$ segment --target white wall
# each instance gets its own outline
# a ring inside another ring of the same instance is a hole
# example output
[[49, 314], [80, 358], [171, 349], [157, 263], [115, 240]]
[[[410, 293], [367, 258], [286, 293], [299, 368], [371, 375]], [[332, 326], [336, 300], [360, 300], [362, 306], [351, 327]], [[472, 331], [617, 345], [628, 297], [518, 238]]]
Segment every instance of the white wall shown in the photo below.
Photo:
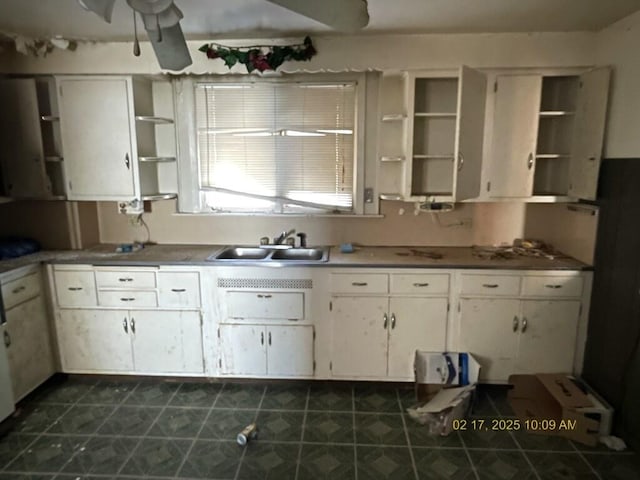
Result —
[[601, 64], [608, 64], [614, 66], [609, 101], [607, 128], [605, 139], [605, 158], [623, 158], [640, 157], [640, 55], [638, 51], [640, 44], [640, 10], [608, 27], [597, 34], [596, 51], [596, 63]]

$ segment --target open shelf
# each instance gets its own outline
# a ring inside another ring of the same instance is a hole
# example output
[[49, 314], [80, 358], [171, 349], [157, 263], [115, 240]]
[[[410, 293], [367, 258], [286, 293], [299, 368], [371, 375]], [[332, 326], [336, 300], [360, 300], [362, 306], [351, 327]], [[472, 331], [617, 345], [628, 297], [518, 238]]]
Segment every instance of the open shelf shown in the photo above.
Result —
[[417, 112], [413, 115], [416, 117], [422, 117], [443, 118], [454, 118], [458, 115], [455, 113], [433, 112]]
[[152, 123], [153, 124], [170, 124], [174, 123], [173, 119], [165, 117], [154, 116], [138, 115], [136, 116], [135, 117], [136, 121]]
[[441, 159], [452, 160], [455, 158], [453, 154], [434, 155], [422, 154], [414, 154], [413, 157], [415, 159]]
[[538, 114], [542, 117], [558, 117], [575, 115], [575, 111], [542, 111]]
[[150, 193], [148, 194], [143, 194], [140, 200], [147, 201], [168, 200], [177, 198], [177, 194], [175, 193]]
[[403, 156], [384, 156], [380, 157], [380, 162], [403, 162], [405, 161], [405, 157]]
[[139, 162], [148, 163], [168, 163], [177, 161], [175, 157], [161, 156], [141, 156], [139, 157], [138, 158]]
[[407, 118], [406, 115], [402, 114], [383, 114], [382, 117], [382, 122], [396, 122], [405, 120]]
[[538, 154], [536, 155], [536, 159], [559, 159], [570, 158], [570, 154], [560, 154], [549, 153], [545, 154]]

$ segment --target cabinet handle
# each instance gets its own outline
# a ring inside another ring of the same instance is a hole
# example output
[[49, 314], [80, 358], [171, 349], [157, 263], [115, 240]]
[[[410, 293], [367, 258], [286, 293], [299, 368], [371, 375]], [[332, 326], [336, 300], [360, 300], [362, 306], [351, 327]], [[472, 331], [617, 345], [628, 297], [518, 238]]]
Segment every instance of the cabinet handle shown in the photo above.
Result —
[[518, 317], [516, 316], [514, 316], [513, 323], [513, 332], [517, 332], [519, 323]]
[[117, 279], [121, 282], [132, 282], [133, 280], [134, 279], [129, 277], [126, 277], [122, 278]]
[[128, 332], [127, 317], [126, 319], [126, 316], [123, 320], [123, 328], [125, 332], [125, 333], [129, 333]]
[[264, 332], [261, 332], [261, 345], [264, 345]]
[[186, 289], [182, 288], [178, 289], [174, 288], [172, 289], [171, 290], [171, 291], [177, 293], [181, 293], [186, 291]]
[[558, 289], [562, 288], [562, 285], [554, 284], [546, 284], [545, 287], [547, 288], [554, 289]]
[[128, 153], [126, 153], [124, 162], [128, 170], [129, 168], [130, 170], [130, 158]]
[[396, 321], [396, 317], [394, 313], [392, 313], [391, 318], [391, 328], [394, 329], [395, 329]]
[[272, 344], [272, 336], [270, 331], [268, 334], [268, 345], [271, 346]]
[[366, 286], [369, 284], [366, 282], [352, 282], [352, 286]]
[[68, 287], [68, 290], [71, 291], [79, 291], [83, 289], [82, 287]]
[[417, 282], [412, 284], [414, 285], [412, 286], [417, 287], [425, 287], [429, 286], [429, 283], [419, 283]]
[[523, 317], [522, 324], [521, 332], [524, 333], [527, 329], [528, 322], [527, 321], [526, 317]]
[[529, 170], [531, 170], [533, 166], [534, 162], [533, 155], [533, 153], [529, 153], [527, 160], [527, 166]]
[[5, 329], [4, 334], [4, 341], [5, 345], [7, 348], [10, 347], [11, 343], [11, 339], [9, 334]]
[[260, 298], [266, 298], [264, 299], [272, 298], [272, 295], [270, 294], [257, 294], [257, 297]]
[[121, 297], [120, 300], [124, 302], [128, 302], [133, 301], [136, 299], [133, 297]]
[[135, 326], [135, 319], [132, 317], [130, 321], [131, 329], [132, 333], [134, 334], [136, 333]]
[[15, 294], [19, 293], [20, 292], [25, 290], [26, 288], [26, 286], [22, 285], [12, 290], [12, 293]]
[[384, 313], [383, 316], [383, 328], [386, 329], [387, 329], [388, 323], [388, 317], [386, 313]]
[[464, 157], [462, 153], [460, 151], [458, 154], [458, 162], [457, 169], [458, 171], [462, 170], [464, 163]]
[[482, 286], [485, 288], [496, 288], [500, 285], [496, 284], [483, 284]]

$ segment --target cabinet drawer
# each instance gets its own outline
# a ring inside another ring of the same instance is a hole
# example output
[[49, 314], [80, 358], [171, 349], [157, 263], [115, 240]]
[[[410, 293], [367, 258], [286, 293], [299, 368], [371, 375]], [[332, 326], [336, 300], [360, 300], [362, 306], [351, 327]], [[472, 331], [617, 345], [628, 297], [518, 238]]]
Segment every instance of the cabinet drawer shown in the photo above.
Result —
[[157, 307], [156, 291], [136, 291], [120, 290], [114, 291], [102, 290], [98, 292], [98, 300], [100, 306], [115, 307], [122, 307], [126, 308], [133, 307]]
[[200, 291], [199, 274], [196, 272], [158, 272], [158, 278], [159, 296], [158, 300], [161, 307], [200, 307]]
[[347, 293], [388, 293], [388, 274], [370, 274], [366, 273], [360, 274], [355, 274], [350, 273], [346, 274], [331, 274], [331, 292], [336, 294]]
[[449, 274], [392, 274], [390, 278], [390, 289], [391, 293], [424, 294], [447, 294], [449, 290]]
[[582, 295], [583, 287], [583, 277], [577, 276], [525, 276], [523, 279], [523, 294], [527, 296], [564, 297], [578, 297]]
[[520, 285], [520, 276], [496, 275], [462, 275], [462, 280], [461, 293], [471, 295], [485, 295], [489, 296], [498, 295], [519, 295]]
[[40, 293], [40, 277], [39, 273], [33, 273], [7, 283], [2, 285], [2, 298], [4, 302], [4, 306], [5, 310], [8, 310], [14, 306], [36, 296]]
[[156, 284], [155, 279], [155, 272], [151, 271], [147, 271], [125, 270], [120, 269], [116, 270], [96, 270], [96, 282], [98, 289], [105, 288], [155, 288]]
[[60, 307], [70, 307], [93, 306], [97, 306], [94, 272], [86, 270], [79, 271], [67, 270], [54, 271], [54, 277], [57, 301]]
[[227, 313], [228, 318], [282, 319], [300, 320], [304, 318], [304, 292], [232, 292], [226, 293]]

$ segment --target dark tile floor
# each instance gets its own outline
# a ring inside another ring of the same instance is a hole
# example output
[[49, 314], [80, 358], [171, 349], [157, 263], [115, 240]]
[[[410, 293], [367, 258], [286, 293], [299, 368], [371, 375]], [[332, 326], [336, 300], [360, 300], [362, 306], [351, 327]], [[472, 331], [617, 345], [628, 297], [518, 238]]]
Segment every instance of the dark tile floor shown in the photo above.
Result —
[[[149, 381], [118, 382], [74, 377], [50, 382], [22, 403], [19, 415], [2, 426], [7, 431], [0, 439], [0, 480], [57, 480], [154, 478], [283, 480], [290, 479], [393, 479], [485, 479], [508, 480], [584, 479], [619, 480], [640, 479], [640, 461], [634, 453], [609, 453], [604, 447], [589, 448], [558, 437], [547, 437], [518, 432], [464, 431], [445, 437], [431, 437], [402, 410], [413, 401], [413, 391], [386, 387], [315, 383], [259, 384], [208, 384]], [[503, 387], [483, 387], [478, 393], [473, 412], [474, 418], [489, 420], [511, 415]], [[237, 432], [255, 420], [260, 428], [259, 438], [243, 448], [234, 443]]]

